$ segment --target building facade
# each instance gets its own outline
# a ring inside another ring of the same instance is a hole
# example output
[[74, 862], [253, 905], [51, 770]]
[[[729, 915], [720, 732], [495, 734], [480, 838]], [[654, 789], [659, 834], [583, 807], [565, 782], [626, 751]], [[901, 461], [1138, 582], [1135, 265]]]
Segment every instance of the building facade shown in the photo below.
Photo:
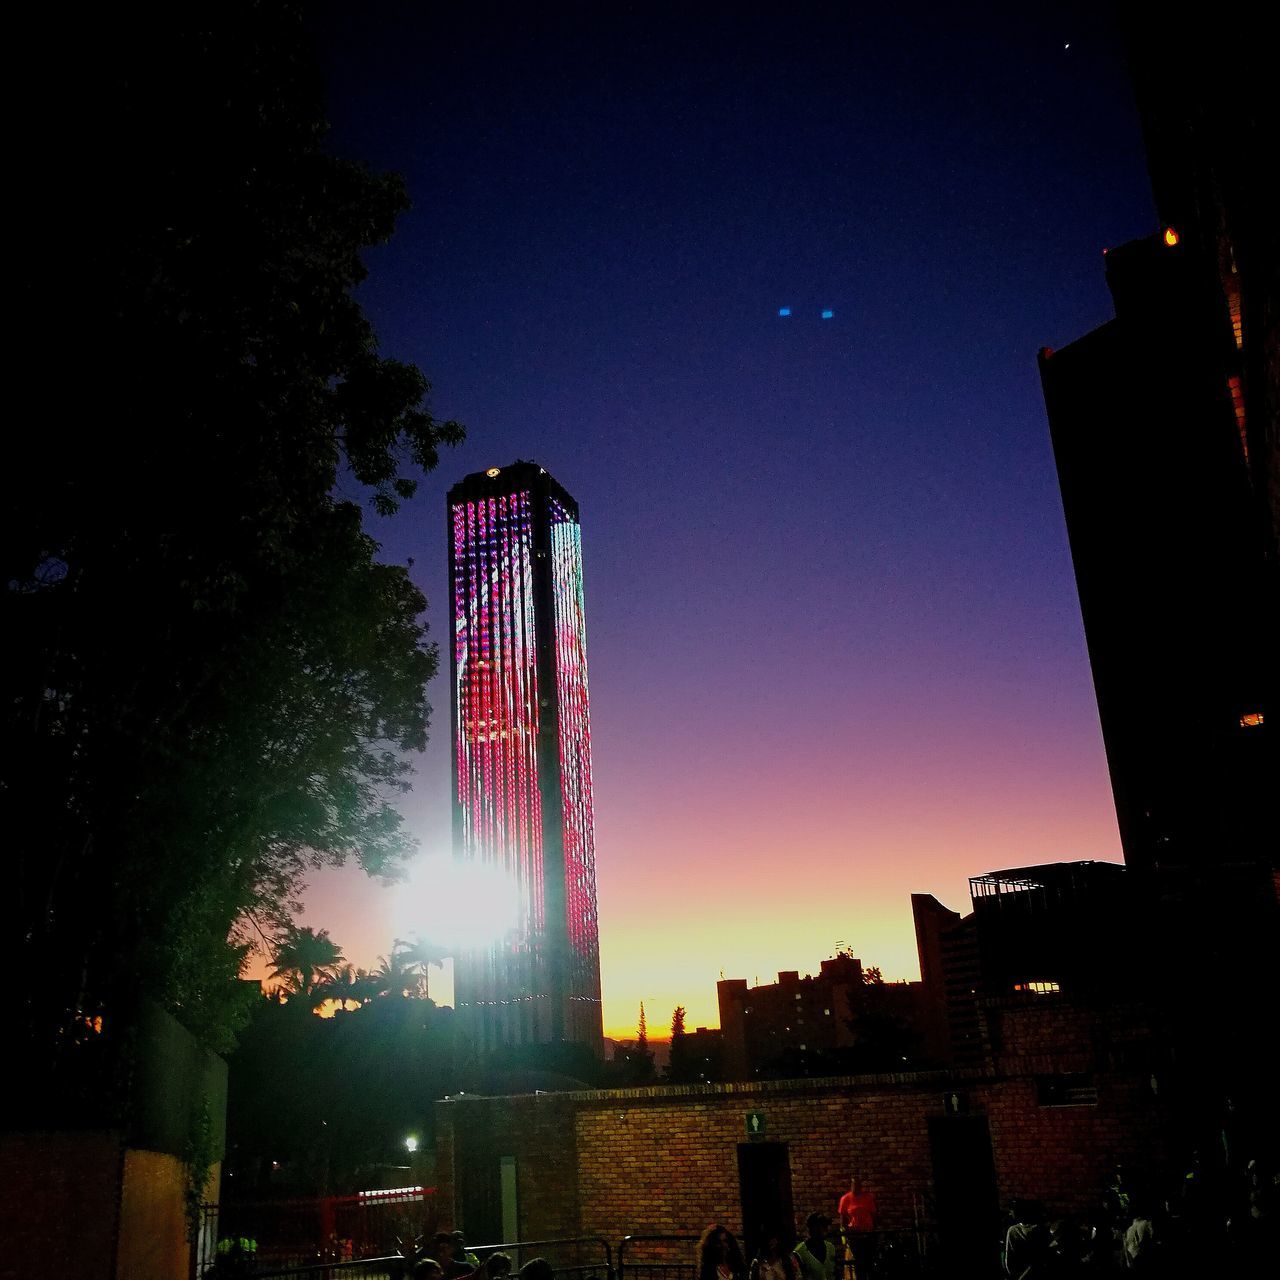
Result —
[[466, 476], [448, 494], [452, 636], [453, 820], [455, 857], [484, 864], [506, 877], [518, 903], [515, 927], [500, 941], [474, 946], [455, 958], [455, 1005], [477, 1048], [566, 1043], [585, 1044], [600, 1053], [601, 1023], [590, 733], [580, 523], [577, 503], [541, 466], [522, 461]]
[[779, 971], [776, 983], [749, 985], [744, 979], [720, 979], [717, 990], [723, 1048], [723, 1079], [738, 1081], [840, 1074], [878, 1070], [904, 1070], [904, 1059], [916, 1067], [931, 1056], [929, 1032], [922, 1019], [925, 1009], [923, 984], [916, 982], [884, 983], [876, 973], [869, 979], [859, 959], [845, 952], [821, 961], [819, 974], [800, 976], [799, 971]]

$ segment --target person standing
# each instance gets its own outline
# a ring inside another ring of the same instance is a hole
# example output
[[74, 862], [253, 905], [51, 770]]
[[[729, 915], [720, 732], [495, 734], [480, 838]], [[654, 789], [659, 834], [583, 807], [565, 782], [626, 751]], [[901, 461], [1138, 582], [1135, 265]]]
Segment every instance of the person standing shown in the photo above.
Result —
[[815, 1211], [806, 1218], [807, 1236], [792, 1252], [798, 1266], [801, 1280], [837, 1280], [837, 1247], [825, 1238], [830, 1219], [824, 1214]]
[[853, 1263], [856, 1280], [870, 1280], [873, 1274], [877, 1223], [877, 1205], [874, 1195], [865, 1188], [860, 1178], [855, 1175], [851, 1180], [850, 1188], [839, 1201], [838, 1210], [846, 1248]]
[[1006, 1233], [1004, 1252], [1004, 1269], [1009, 1280], [1042, 1280], [1048, 1273], [1051, 1265], [1050, 1250], [1051, 1237], [1043, 1207], [1037, 1201], [1015, 1201], [1013, 1209], [1014, 1221]]
[[735, 1237], [722, 1224], [713, 1224], [705, 1230], [699, 1242], [698, 1255], [698, 1280], [747, 1280], [745, 1260]]
[[774, 1231], [767, 1234], [756, 1258], [752, 1261], [749, 1273], [749, 1280], [799, 1280], [794, 1255], [789, 1253], [779, 1232]]

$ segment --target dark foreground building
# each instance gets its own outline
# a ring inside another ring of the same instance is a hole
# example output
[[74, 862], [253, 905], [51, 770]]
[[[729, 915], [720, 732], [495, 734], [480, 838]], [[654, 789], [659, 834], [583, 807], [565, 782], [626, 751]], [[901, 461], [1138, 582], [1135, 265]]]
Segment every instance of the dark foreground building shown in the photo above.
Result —
[[467, 476], [448, 495], [450, 574], [454, 629], [452, 644], [453, 798], [455, 856], [496, 868], [509, 878], [517, 894], [519, 919], [506, 939], [456, 957], [455, 1005], [479, 1049], [567, 1043], [586, 1045], [598, 1056], [602, 1039], [589, 718], [580, 524], [577, 503], [542, 467], [520, 461]]
[[1181, 1143], [1217, 1159], [1226, 1175], [1240, 1175], [1241, 1135], [1275, 1134], [1273, 1092], [1276, 1058], [1269, 1032], [1280, 974], [1280, 749], [1280, 471], [1280, 203], [1276, 199], [1272, 48], [1262, 15], [1241, 13], [1228, 59], [1199, 25], [1135, 3], [1125, 7], [1132, 66], [1160, 225], [1152, 235], [1108, 252], [1105, 266], [1116, 318], [1060, 350], [1040, 352], [1040, 368], [1129, 882], [1117, 926], [1145, 960], [1141, 989]]
[[1040, 366], [1126, 863], [1137, 869], [1180, 866], [1212, 867], [1276, 856], [1276, 637], [1274, 565], [1270, 563], [1239, 410], [1239, 363], [1225, 302], [1220, 308], [1194, 244], [1174, 227], [1108, 253], [1107, 272], [1117, 318], [1061, 350], [1041, 352]]

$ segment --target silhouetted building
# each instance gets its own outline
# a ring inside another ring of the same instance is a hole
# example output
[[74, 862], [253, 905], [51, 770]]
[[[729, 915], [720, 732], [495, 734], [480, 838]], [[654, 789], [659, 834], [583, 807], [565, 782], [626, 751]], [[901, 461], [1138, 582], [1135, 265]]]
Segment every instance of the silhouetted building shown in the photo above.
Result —
[[1042, 351], [1040, 364], [1126, 861], [1135, 868], [1206, 868], [1280, 858], [1274, 783], [1280, 772], [1277, 693], [1280, 645], [1280, 207], [1275, 160], [1274, 39], [1260, 8], [1235, 15], [1229, 58], [1199, 23], [1171, 20], [1167, 10], [1129, 1], [1121, 8], [1161, 231], [1107, 254], [1107, 277], [1115, 302], [1115, 319], [1060, 351]]
[[1133, 867], [1211, 866], [1276, 856], [1275, 777], [1277, 639], [1274, 586], [1237, 412], [1238, 352], [1218, 313], [1193, 246], [1174, 228], [1106, 255], [1117, 318], [1065, 348], [1041, 353], [1040, 365], [1125, 859]]
[[1261, 510], [1273, 571], [1280, 555], [1280, 185], [1276, 181], [1275, 28], [1265, 6], [1243, 7], [1233, 15], [1229, 58], [1196, 22], [1168, 21], [1168, 11], [1130, 2], [1126, 7], [1129, 55], [1155, 201], [1163, 226], [1172, 227], [1191, 249], [1205, 289], [1205, 307], [1219, 333], [1253, 496]]
[[[963, 917], [928, 895], [911, 896], [926, 1005], [944, 1028], [942, 1060], [968, 1066], [991, 1064], [1000, 1051], [999, 1034], [993, 1036], [992, 1009], [1072, 1009], [1070, 1024], [1079, 1027], [1103, 1010], [1131, 1001], [1134, 991], [1149, 996], [1153, 980], [1148, 955], [1157, 926], [1157, 912], [1145, 911], [1135, 895], [1132, 873], [1122, 864], [1076, 861], [994, 871], [969, 880], [973, 912]], [[1151, 1017], [1136, 1020], [1150, 1025]]]
[[677, 1070], [683, 1082], [692, 1083], [714, 1083], [724, 1079], [723, 1044], [723, 1031], [718, 1028], [697, 1027], [694, 1031], [686, 1033], [681, 1053], [681, 1060], [677, 1065], [672, 1054], [671, 1070]]
[[457, 957], [454, 1003], [480, 1048], [566, 1042], [588, 1044], [599, 1054], [602, 1036], [587, 671], [579, 514], [576, 502], [542, 467], [522, 461], [468, 476], [448, 493], [451, 585], [454, 627], [452, 650], [454, 855], [499, 868], [518, 890], [519, 921], [507, 940]]
[[781, 971], [775, 984], [749, 986], [744, 979], [720, 980], [717, 986], [726, 1080], [829, 1074], [859, 1070], [904, 1069], [904, 1049], [913, 1063], [919, 1059], [926, 1036], [921, 1002], [923, 993], [920, 983], [867, 983], [860, 959], [844, 954], [821, 961], [820, 974], [801, 978], [798, 971]]
[[972, 1064], [982, 1061], [983, 1049], [977, 1001], [981, 978], [975, 914], [962, 915], [942, 905], [932, 894], [912, 894], [911, 902], [922, 981], [926, 1053], [934, 1061]]
[[995, 871], [970, 879], [982, 992], [988, 995], [1042, 994], [1061, 990], [1090, 998], [1107, 997], [1117, 985], [1133, 983], [1149, 932], [1139, 916], [1128, 870], [1120, 864], [1094, 861], [1074, 861]]
[[[1224, 1116], [1258, 1135], [1271, 1120], [1275, 1055], [1265, 1030], [1278, 981], [1280, 829], [1277, 681], [1280, 677], [1280, 449], [1280, 204], [1275, 195], [1273, 53], [1260, 10], [1239, 13], [1227, 58], [1205, 28], [1132, 3], [1125, 8], [1135, 87], [1161, 226], [1157, 233], [1108, 253], [1106, 265], [1116, 318], [1061, 350], [1040, 352], [1041, 372], [1125, 859], [1135, 875], [1130, 929], [1141, 933], [1150, 959], [1149, 1007], [1171, 1056], [1174, 1096], [1187, 1143], [1226, 1154]], [[1184, 963], [1190, 939], [1197, 963]]]

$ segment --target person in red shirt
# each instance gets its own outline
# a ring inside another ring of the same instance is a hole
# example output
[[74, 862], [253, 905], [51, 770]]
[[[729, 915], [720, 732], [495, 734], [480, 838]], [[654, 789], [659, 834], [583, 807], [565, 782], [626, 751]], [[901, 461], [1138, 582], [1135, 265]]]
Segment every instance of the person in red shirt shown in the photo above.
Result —
[[856, 1280], [871, 1280], [873, 1273], [877, 1218], [877, 1208], [874, 1195], [864, 1188], [860, 1177], [853, 1176], [849, 1191], [844, 1194], [839, 1202], [838, 1211], [848, 1253], [853, 1263]]

